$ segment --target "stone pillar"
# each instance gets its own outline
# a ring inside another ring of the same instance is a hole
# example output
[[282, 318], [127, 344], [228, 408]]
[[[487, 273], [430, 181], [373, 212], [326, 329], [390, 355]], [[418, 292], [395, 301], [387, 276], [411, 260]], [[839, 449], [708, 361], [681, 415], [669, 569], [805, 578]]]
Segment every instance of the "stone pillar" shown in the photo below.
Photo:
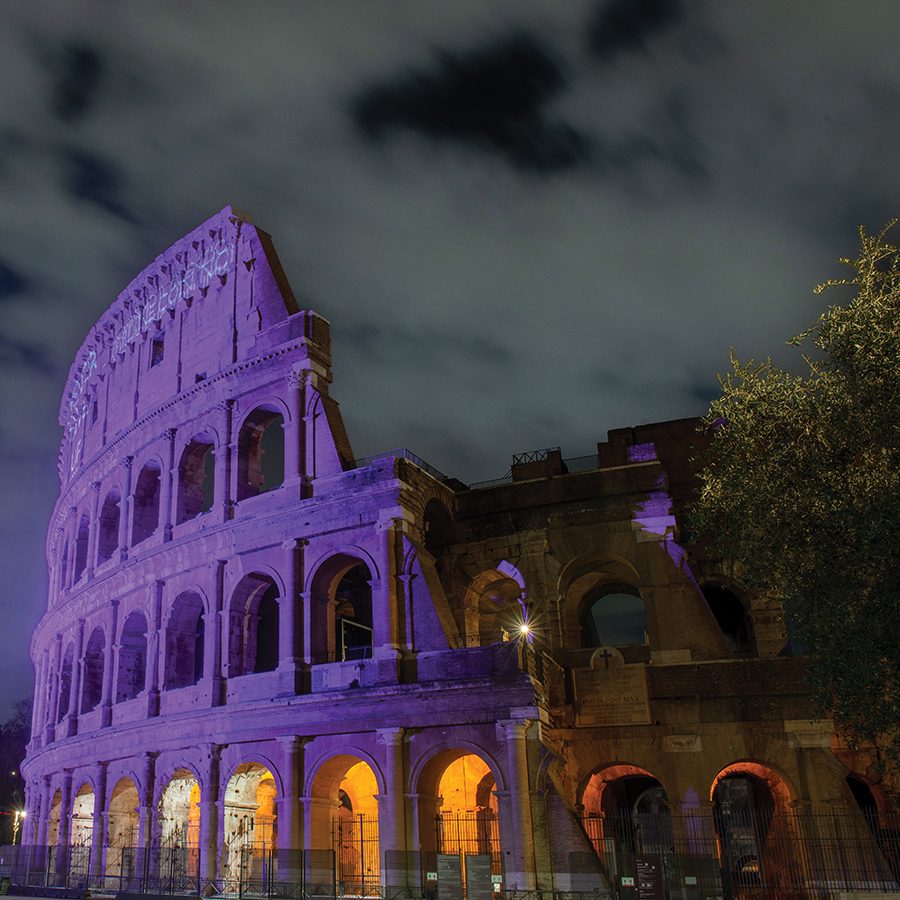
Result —
[[298, 603], [301, 611], [302, 629], [302, 658], [304, 663], [309, 666], [320, 660], [314, 659], [314, 651], [315, 643], [313, 629], [313, 616], [311, 604], [311, 591], [299, 591], [298, 596]]
[[72, 784], [73, 774], [71, 770], [64, 770], [61, 788], [61, 800], [58, 839], [58, 851], [56, 857], [56, 873], [58, 878], [64, 877], [68, 869], [72, 811]]
[[40, 815], [37, 826], [35, 842], [38, 847], [45, 847], [47, 843], [47, 836], [49, 824], [50, 810], [52, 802], [52, 793], [50, 776], [46, 774], [41, 781], [41, 792]]
[[114, 653], [116, 638], [119, 601], [114, 598], [109, 605], [108, 634], [105, 646], [102, 694], [101, 727], [105, 727], [111, 724], [112, 713], [113, 693], [115, 683], [114, 670], [117, 654]]
[[128, 556], [128, 550], [133, 501], [131, 494], [131, 485], [133, 456], [124, 456], [121, 462], [123, 469], [123, 491], [120, 500], [120, 512], [118, 541], [120, 561], [125, 561]]
[[66, 732], [69, 737], [77, 734], [77, 726], [78, 712], [80, 704], [83, 672], [83, 648], [85, 620], [81, 617], [78, 621], [74, 651], [70, 690], [69, 705], [66, 718]]
[[407, 887], [406, 844], [406, 813], [404, 759], [404, 729], [400, 727], [377, 729], [378, 742], [385, 747], [384, 764], [386, 792], [378, 798], [379, 838], [382, 861], [382, 883], [389, 888]]
[[87, 553], [86, 567], [87, 579], [92, 579], [97, 553], [97, 544], [99, 532], [99, 491], [102, 484], [98, 481], [93, 481], [90, 485], [92, 491], [91, 504], [89, 534]]
[[67, 560], [66, 571], [67, 575], [65, 588], [67, 588], [75, 584], [75, 561], [77, 546], [77, 507], [73, 506], [69, 508], [69, 518], [74, 524], [71, 526], [70, 537], [67, 550]]
[[216, 521], [225, 522], [232, 518], [233, 508], [232, 495], [232, 436], [234, 399], [227, 399], [217, 404], [220, 413], [221, 431], [221, 444], [214, 449], [215, 458], [214, 493], [213, 507], [215, 512]]
[[57, 724], [60, 718], [58, 706], [59, 702], [60, 670], [62, 662], [62, 634], [57, 634], [55, 640], [55, 646], [53, 650], [53, 670], [51, 674], [52, 679], [47, 702], [48, 707], [46, 720], [45, 745], [55, 741], [55, 733]]
[[221, 747], [216, 744], [209, 744], [206, 748], [205, 768], [202, 773], [203, 781], [200, 806], [199, 841], [200, 856], [199, 863], [200, 878], [206, 883], [215, 882], [218, 877], [220, 804], [220, 774], [220, 757]]
[[303, 396], [308, 377], [307, 371], [298, 371], [287, 374], [288, 394], [288, 401], [290, 420], [284, 423], [284, 487], [299, 488], [301, 496], [307, 496], [304, 490], [305, 484], [304, 419]]
[[177, 428], [167, 428], [164, 433], [166, 445], [163, 455], [165, 462], [161, 475], [159, 516], [162, 533], [163, 542], [171, 541], [173, 526], [174, 486], [175, 468], [175, 441], [177, 432]]
[[49, 649], [44, 649], [40, 656], [40, 660], [35, 665], [36, 672], [35, 683], [35, 693], [33, 707], [30, 737], [31, 744], [39, 740], [44, 722], [45, 710], [47, 702], [47, 686], [49, 678]]
[[103, 873], [104, 855], [104, 849], [106, 842], [106, 802], [107, 774], [108, 762], [99, 761], [94, 768], [94, 803], [90, 861], [90, 877], [97, 878]]
[[304, 825], [299, 796], [302, 785], [304, 770], [304, 747], [306, 739], [293, 735], [278, 738], [281, 747], [283, 763], [281, 769], [283, 788], [283, 793], [277, 800], [279, 880], [287, 882], [300, 882], [302, 877], [302, 862], [300, 850], [304, 847]]
[[301, 541], [290, 540], [281, 544], [285, 557], [285, 596], [281, 598], [279, 606], [279, 658], [278, 669], [288, 679], [292, 679], [300, 661], [299, 638], [302, 627], [302, 614], [298, 624], [297, 610], [299, 590], [299, 577], [302, 570], [301, 557], [303, 550]]
[[149, 875], [149, 850], [151, 846], [154, 823], [153, 818], [154, 807], [155, 755], [151, 753], [144, 753], [138, 772], [140, 781], [139, 788], [138, 824], [137, 843], [138, 847], [137, 862], [137, 871], [142, 879]]
[[375, 529], [379, 536], [378, 561], [381, 568], [381, 581], [371, 580], [373, 608], [373, 641], [375, 654], [389, 657], [398, 655], [399, 635], [398, 601], [396, 587], [396, 520], [383, 513]]
[[498, 726], [505, 738], [507, 754], [507, 773], [511, 819], [513, 825], [511, 861], [506, 871], [507, 885], [510, 889], [534, 890], [536, 886], [535, 854], [527, 753], [527, 731], [531, 721], [513, 719], [499, 721]]
[[214, 607], [208, 620], [205, 624], [204, 641], [204, 675], [211, 679], [211, 706], [221, 706], [225, 701], [225, 684], [222, 663], [222, 634], [223, 612], [225, 600], [225, 573], [227, 560], [221, 559], [213, 563], [213, 576], [214, 584], [213, 601]]
[[150, 606], [151, 612], [150, 632], [148, 638], [147, 675], [145, 681], [148, 698], [148, 717], [157, 716], [159, 712], [159, 702], [161, 686], [160, 660], [162, 639], [161, 624], [162, 595], [165, 582], [158, 579], [151, 588], [152, 593]]
[[53, 551], [53, 560], [49, 594], [50, 593], [51, 605], [56, 605], [62, 595], [65, 586], [62, 579], [62, 551], [65, 544], [65, 529], [60, 525], [56, 530], [56, 539]]

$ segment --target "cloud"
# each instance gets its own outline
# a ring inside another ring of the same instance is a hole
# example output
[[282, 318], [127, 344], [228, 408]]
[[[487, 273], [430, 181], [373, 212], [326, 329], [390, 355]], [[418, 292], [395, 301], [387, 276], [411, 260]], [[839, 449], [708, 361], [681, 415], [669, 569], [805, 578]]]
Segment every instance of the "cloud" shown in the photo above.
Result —
[[29, 287], [29, 283], [25, 276], [0, 259], [0, 302], [24, 293]]
[[117, 165], [93, 152], [74, 147], [65, 147], [61, 153], [64, 186], [71, 196], [92, 205], [118, 218], [130, 223], [135, 221], [133, 214], [126, 208], [122, 195], [122, 175]]
[[653, 39], [674, 27], [682, 20], [683, 12], [679, 0], [609, 0], [597, 7], [587, 26], [587, 40], [590, 53], [599, 61], [608, 62], [620, 55], [646, 50]]
[[580, 165], [589, 153], [589, 142], [585, 135], [549, 111], [550, 104], [566, 89], [568, 78], [563, 66], [546, 45], [532, 34], [520, 30], [469, 50], [436, 50], [429, 65], [406, 69], [386, 81], [369, 86], [357, 94], [350, 103], [350, 114], [360, 133], [374, 143], [404, 129], [439, 143], [446, 143], [495, 154], [519, 171], [538, 174], [550, 174]]
[[97, 48], [83, 41], [73, 40], [65, 43], [52, 57], [51, 68], [54, 78], [51, 107], [55, 115], [64, 123], [72, 123], [86, 115], [94, 104], [105, 68], [103, 58]]

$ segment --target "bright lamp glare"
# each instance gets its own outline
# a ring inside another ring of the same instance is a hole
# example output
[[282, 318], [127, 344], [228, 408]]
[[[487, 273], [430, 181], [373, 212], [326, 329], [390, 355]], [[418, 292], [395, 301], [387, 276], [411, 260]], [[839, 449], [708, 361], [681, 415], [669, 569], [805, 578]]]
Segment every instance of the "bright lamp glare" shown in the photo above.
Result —
[[526, 623], [522, 623], [519, 628], [519, 633], [524, 636], [529, 634], [531, 630], [529, 625]]

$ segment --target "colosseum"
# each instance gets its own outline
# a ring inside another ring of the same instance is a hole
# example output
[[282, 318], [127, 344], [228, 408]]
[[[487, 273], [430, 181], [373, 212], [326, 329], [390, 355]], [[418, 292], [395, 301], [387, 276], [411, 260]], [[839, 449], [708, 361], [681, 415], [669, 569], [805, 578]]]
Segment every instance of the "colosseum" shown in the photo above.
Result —
[[823, 887], [895, 890], [898, 870], [896, 795], [882, 783], [872, 750], [847, 747], [816, 714], [803, 686], [804, 658], [793, 653], [778, 603], [747, 591], [728, 568], [681, 541], [679, 526], [704, 438], [693, 419], [616, 430], [587, 457], [564, 459], [557, 448], [521, 454], [499, 482], [465, 485], [403, 449], [355, 460], [331, 386], [330, 325], [317, 312], [299, 309], [269, 237], [228, 207], [168, 249], [134, 279], [90, 331], [71, 368], [61, 404], [60, 493], [48, 529], [49, 598], [30, 648], [36, 676], [33, 730], [26, 763], [27, 820], [13, 879], [26, 888], [282, 896], [400, 896], [481, 899], [527, 891], [578, 892], [627, 897], [822, 896]]

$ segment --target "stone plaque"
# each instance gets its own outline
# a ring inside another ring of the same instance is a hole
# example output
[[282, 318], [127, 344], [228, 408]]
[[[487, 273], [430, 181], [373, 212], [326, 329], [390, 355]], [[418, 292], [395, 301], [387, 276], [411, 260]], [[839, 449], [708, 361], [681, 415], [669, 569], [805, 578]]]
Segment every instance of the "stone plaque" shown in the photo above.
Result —
[[576, 724], [580, 726], [604, 726], [650, 724], [651, 720], [645, 664], [626, 665], [621, 653], [613, 647], [600, 647], [593, 656], [591, 668], [574, 669], [574, 677], [576, 700]]

